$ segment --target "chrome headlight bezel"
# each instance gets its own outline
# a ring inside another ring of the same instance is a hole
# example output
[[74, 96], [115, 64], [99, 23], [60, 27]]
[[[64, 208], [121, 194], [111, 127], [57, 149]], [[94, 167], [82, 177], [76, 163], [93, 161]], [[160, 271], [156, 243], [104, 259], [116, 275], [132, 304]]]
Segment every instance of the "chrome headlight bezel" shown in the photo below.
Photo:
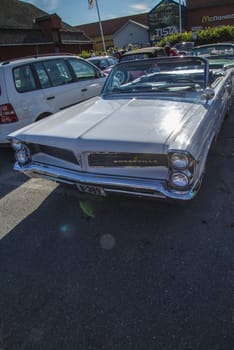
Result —
[[[195, 165], [195, 161], [193, 157], [187, 152], [186, 151], [174, 150], [170, 150], [168, 154], [169, 175], [168, 182], [169, 187], [175, 190], [178, 190], [185, 191], [192, 185], [196, 168]], [[177, 181], [180, 177], [181, 181]]]
[[180, 170], [184, 170], [188, 168], [190, 161], [188, 154], [180, 152], [172, 152], [170, 158], [171, 167], [174, 169]]
[[22, 142], [16, 139], [12, 139], [11, 142], [11, 147], [12, 147], [14, 151], [19, 151], [21, 148], [23, 144]]
[[[190, 179], [189, 176], [182, 172], [172, 172], [169, 179], [170, 186], [177, 189], [183, 189], [187, 188], [190, 183]], [[180, 177], [180, 181], [179, 183], [179, 179]]]
[[15, 143], [14, 146], [11, 146], [14, 148], [16, 144], [15, 154], [15, 158], [18, 164], [22, 166], [30, 162], [31, 158], [30, 151], [27, 145], [23, 143], [19, 142], [17, 143]]

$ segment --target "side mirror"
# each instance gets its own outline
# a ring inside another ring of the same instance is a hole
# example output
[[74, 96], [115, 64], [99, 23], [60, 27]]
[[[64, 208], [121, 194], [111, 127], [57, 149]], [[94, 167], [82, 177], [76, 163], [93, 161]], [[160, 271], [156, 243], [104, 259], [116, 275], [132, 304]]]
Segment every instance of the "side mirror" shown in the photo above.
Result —
[[211, 100], [215, 95], [215, 93], [214, 89], [208, 87], [203, 91], [202, 96], [206, 101]]

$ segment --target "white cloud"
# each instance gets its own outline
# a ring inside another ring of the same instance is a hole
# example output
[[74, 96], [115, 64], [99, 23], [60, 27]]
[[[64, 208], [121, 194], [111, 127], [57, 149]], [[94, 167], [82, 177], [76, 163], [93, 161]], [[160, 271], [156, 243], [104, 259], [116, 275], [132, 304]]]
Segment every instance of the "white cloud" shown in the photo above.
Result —
[[132, 4], [134, 5], [129, 5], [129, 7], [135, 11], [138, 11], [145, 12], [150, 10], [148, 6], [145, 4]]
[[108, 19], [110, 19], [120, 17], [130, 16], [136, 13], [141, 13], [148, 12], [152, 9], [145, 4], [133, 4], [128, 6], [127, 10], [126, 8], [121, 11], [120, 9], [117, 17], [116, 14], [117, 13], [110, 13], [110, 12], [105, 14], [105, 20]]
[[53, 11], [57, 9], [58, 8], [59, 0], [41, 0], [42, 7], [47, 9], [47, 11]]
[[41, 9], [47, 12], [55, 11], [58, 8], [59, 0], [24, 0], [24, 1], [32, 4], [40, 9]]

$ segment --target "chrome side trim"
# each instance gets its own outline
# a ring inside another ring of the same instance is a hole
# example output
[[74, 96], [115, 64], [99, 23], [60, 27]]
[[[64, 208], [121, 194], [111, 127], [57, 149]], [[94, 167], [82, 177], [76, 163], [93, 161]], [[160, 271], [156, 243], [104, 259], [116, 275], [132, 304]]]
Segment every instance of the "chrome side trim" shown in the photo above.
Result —
[[30, 163], [21, 167], [18, 163], [15, 163], [14, 170], [21, 172], [30, 177], [39, 177], [59, 183], [64, 184], [75, 185], [78, 183], [102, 187], [107, 193], [120, 193], [138, 196], [156, 198], [165, 198], [184, 200], [189, 200], [193, 198], [197, 192], [195, 186], [188, 191], [175, 191], [167, 189], [167, 181], [164, 180], [124, 177], [113, 175], [110, 176], [97, 174], [93, 174], [86, 172], [73, 171], [51, 166], [47, 166], [37, 163]]

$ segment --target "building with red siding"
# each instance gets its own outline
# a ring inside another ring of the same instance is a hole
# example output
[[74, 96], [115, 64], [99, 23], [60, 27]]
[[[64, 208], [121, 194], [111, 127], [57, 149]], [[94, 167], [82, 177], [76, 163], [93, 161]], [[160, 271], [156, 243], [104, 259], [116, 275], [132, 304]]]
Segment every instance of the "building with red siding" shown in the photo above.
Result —
[[67, 53], [79, 54], [84, 50], [88, 51], [93, 48], [93, 41], [84, 33], [65, 23], [61, 19], [57, 14], [52, 14], [48, 15], [46, 12], [42, 11], [31, 4], [15, 0], [1, 0], [0, 23], [0, 61], [15, 58], [34, 55], [58, 53], [66, 52]]

